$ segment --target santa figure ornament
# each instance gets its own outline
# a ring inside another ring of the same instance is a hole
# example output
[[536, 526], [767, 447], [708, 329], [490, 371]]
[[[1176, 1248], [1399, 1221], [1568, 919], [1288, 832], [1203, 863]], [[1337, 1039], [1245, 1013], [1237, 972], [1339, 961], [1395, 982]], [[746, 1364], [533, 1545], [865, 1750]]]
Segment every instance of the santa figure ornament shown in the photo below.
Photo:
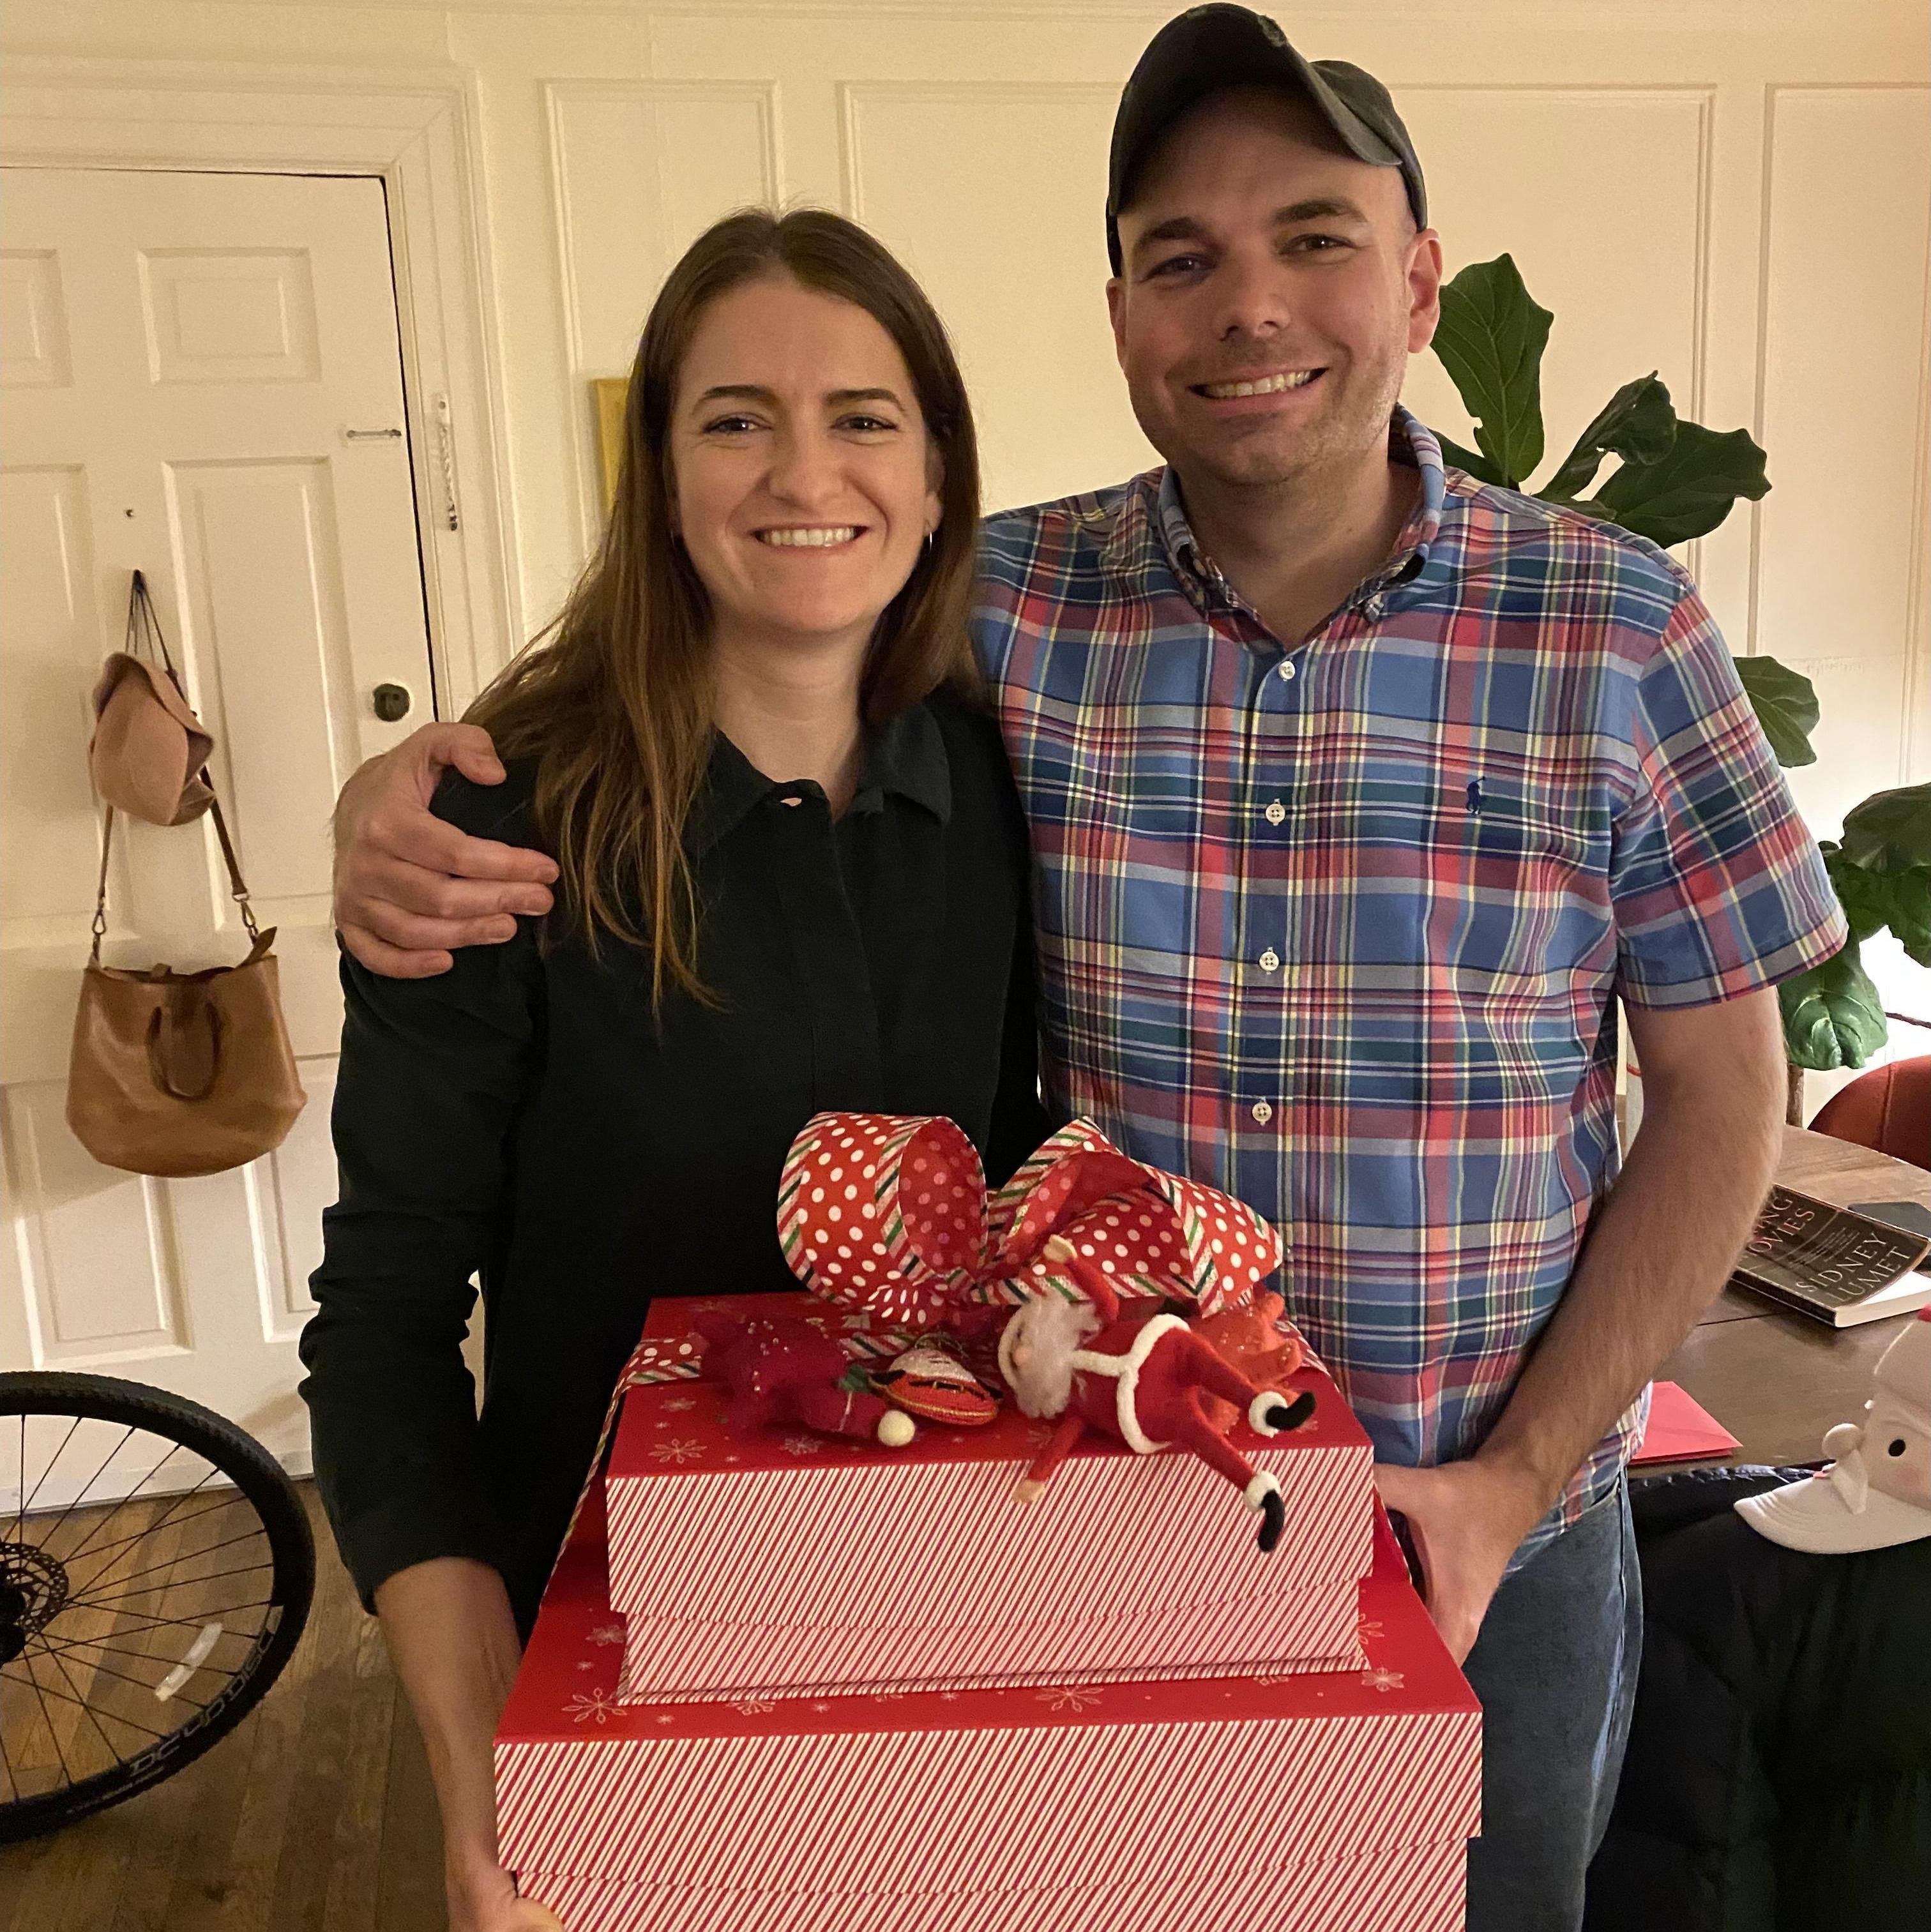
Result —
[[1110, 1279], [1061, 1238], [1046, 1244], [1045, 1256], [1071, 1277], [1089, 1298], [1083, 1304], [1049, 1292], [1028, 1300], [1008, 1320], [999, 1342], [1000, 1371], [1025, 1414], [1062, 1419], [1015, 1492], [1022, 1502], [1037, 1502], [1053, 1472], [1089, 1427], [1112, 1435], [1142, 1454], [1178, 1444], [1236, 1485], [1248, 1508], [1263, 1517], [1257, 1544], [1264, 1554], [1276, 1548], [1284, 1524], [1284, 1508], [1275, 1476], [1254, 1469], [1207, 1418], [1203, 1400], [1215, 1396], [1233, 1404], [1257, 1433], [1270, 1436], [1301, 1426], [1314, 1411], [1314, 1396], [1258, 1388], [1175, 1314], [1142, 1310], [1124, 1315]]

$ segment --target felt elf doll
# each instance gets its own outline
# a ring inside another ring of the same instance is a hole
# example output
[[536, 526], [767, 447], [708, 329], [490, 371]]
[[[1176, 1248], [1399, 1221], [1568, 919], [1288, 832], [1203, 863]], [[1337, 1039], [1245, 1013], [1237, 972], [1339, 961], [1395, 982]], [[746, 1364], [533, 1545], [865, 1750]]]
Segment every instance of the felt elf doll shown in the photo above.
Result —
[[849, 1361], [837, 1343], [804, 1321], [791, 1316], [737, 1316], [719, 1310], [698, 1313], [692, 1326], [707, 1345], [703, 1358], [706, 1376], [722, 1385], [728, 1398], [725, 1419], [734, 1432], [800, 1424], [827, 1433], [875, 1439], [888, 1448], [902, 1447], [913, 1438], [916, 1426], [909, 1414], [888, 1406], [877, 1394], [852, 1387]]
[[1118, 1296], [1108, 1279], [1060, 1237], [1046, 1244], [1044, 1255], [1071, 1275], [1090, 1298], [1089, 1304], [1070, 1302], [1053, 1294], [1038, 1295], [1017, 1310], [1002, 1331], [999, 1352], [1001, 1372], [1024, 1413], [1062, 1420], [1014, 1492], [1022, 1502], [1037, 1502], [1052, 1474], [1088, 1428], [1099, 1429], [1144, 1454], [1177, 1444], [1236, 1485], [1248, 1508], [1263, 1519], [1256, 1541], [1263, 1554], [1275, 1549], [1284, 1526], [1284, 1508], [1275, 1476], [1254, 1468], [1206, 1417], [1201, 1398], [1215, 1395], [1233, 1403], [1257, 1432], [1269, 1436], [1299, 1426], [1314, 1412], [1314, 1396], [1257, 1388], [1176, 1315], [1158, 1312], [1122, 1314]]

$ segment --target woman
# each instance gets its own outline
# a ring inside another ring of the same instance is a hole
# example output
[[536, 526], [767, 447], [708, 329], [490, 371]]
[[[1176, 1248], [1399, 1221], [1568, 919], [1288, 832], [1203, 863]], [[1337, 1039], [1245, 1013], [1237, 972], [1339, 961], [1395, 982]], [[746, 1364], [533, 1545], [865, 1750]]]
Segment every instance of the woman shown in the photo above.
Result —
[[[936, 315], [879, 244], [835, 215], [745, 212], [707, 232], [671, 272], [647, 320], [632, 379], [622, 470], [607, 536], [555, 626], [476, 705], [509, 768], [500, 788], [447, 783], [437, 810], [462, 830], [545, 848], [560, 868], [557, 911], [505, 945], [470, 948], [440, 979], [383, 980], [345, 958], [346, 1019], [334, 1122], [341, 1180], [302, 1344], [319, 1483], [345, 1560], [383, 1630], [427, 1742], [444, 1822], [452, 1924], [482, 1932], [552, 1922], [515, 1898], [496, 1856], [489, 1741], [618, 1373], [653, 1294], [792, 1288], [773, 1226], [782, 1157], [805, 1120], [826, 1107], [951, 1115], [1003, 1178], [1040, 1138], [1022, 820], [994, 728], [970, 708], [966, 615], [978, 508], [975, 441], [963, 386]], [[487, 1309], [485, 1394], [479, 1419], [461, 1349], [479, 1271]]]

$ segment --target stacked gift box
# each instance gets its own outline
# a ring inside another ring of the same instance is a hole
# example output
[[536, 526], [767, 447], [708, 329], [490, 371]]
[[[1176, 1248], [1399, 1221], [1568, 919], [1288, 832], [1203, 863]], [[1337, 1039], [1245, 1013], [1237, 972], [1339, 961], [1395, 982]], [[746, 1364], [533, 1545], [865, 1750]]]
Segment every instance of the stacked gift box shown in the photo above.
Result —
[[[1373, 1504], [1368, 1440], [1323, 1372], [1310, 1365], [1290, 1381], [1316, 1398], [1313, 1418], [1288, 1436], [1231, 1436], [1282, 1487], [1288, 1529], [1272, 1556], [1259, 1555], [1236, 1498], [1191, 1459], [1083, 1442], [1035, 1506], [1011, 1499], [1041, 1432], [1014, 1409], [974, 1431], [927, 1428], [901, 1450], [802, 1432], [734, 1436], [710, 1384], [677, 1378], [627, 1390], [608, 1461], [553, 1580], [497, 1739], [500, 1832], [503, 1862], [575, 1932], [1092, 1932], [1428, 1931], [1461, 1925], [1465, 1840], [1479, 1827], [1479, 1712], [1410, 1586], [1399, 1551]], [[647, 1333], [674, 1354], [698, 1304], [659, 1300]]]
[[572, 1932], [1443, 1932], [1461, 1924], [1466, 1841], [1479, 1826], [1479, 1712], [1414, 1594], [1373, 1490], [1371, 1444], [1332, 1382], [1301, 1350], [1261, 1286], [1281, 1259], [1274, 1232], [1229, 1196], [1128, 1160], [1086, 1122], [1071, 1123], [990, 1198], [969, 1142], [950, 1121], [827, 1114], [807, 1124], [788, 1158], [777, 1203], [779, 1245], [809, 1294], [656, 1300], [497, 1733], [500, 1851], [524, 1894], [550, 1905]]

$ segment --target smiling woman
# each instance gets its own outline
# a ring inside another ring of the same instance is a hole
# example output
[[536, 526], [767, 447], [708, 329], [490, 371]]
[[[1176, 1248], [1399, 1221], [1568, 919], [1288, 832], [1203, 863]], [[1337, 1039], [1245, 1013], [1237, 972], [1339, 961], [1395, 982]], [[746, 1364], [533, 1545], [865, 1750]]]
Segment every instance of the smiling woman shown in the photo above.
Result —
[[[346, 1016], [334, 1124], [343, 1198], [329, 1213], [303, 1351], [319, 1484], [348, 1568], [377, 1611], [428, 1744], [446, 1828], [452, 1923], [469, 1932], [528, 1932], [554, 1922], [518, 1900], [496, 1856], [489, 1744], [518, 1653], [593, 1455], [608, 1396], [656, 1293], [749, 1292], [794, 1287], [774, 1229], [779, 1170], [794, 1136], [821, 1111], [948, 1116], [965, 1126], [1000, 1180], [1041, 1138], [1025, 832], [996, 727], [970, 704], [967, 632], [979, 487], [971, 415], [943, 329], [910, 277], [863, 231], [830, 214], [745, 212], [699, 238], [653, 305], [631, 382], [609, 527], [561, 616], [478, 703], [508, 769], [500, 785], [449, 782], [435, 800], [439, 833], [502, 838], [555, 858], [560, 903], [499, 944], [459, 948], [440, 978], [389, 980], [345, 962]], [[487, 1308], [485, 1394], [479, 1418], [461, 1350], [479, 1273]]]

